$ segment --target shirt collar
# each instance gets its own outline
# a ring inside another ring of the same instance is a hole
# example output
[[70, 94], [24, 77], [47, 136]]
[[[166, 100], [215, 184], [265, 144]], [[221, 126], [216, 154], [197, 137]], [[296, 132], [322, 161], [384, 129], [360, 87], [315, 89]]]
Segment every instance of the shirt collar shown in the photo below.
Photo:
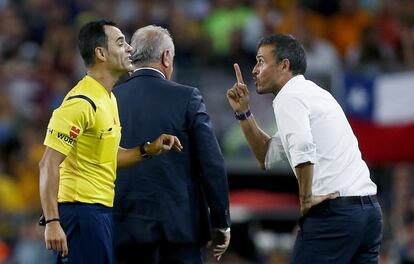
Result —
[[111, 97], [112, 91], [110, 92], [108, 92], [106, 88], [98, 81], [96, 79], [89, 75], [85, 75], [85, 77], [83, 78], [87, 83], [92, 84], [93, 87], [97, 87], [101, 92], [103, 92], [110, 97]]
[[273, 101], [273, 103], [275, 103], [277, 98], [279, 98], [281, 94], [285, 93], [283, 92], [285, 91], [296, 84], [297, 83], [306, 79], [305, 78], [303, 75], [297, 75], [293, 77], [282, 87], [282, 88], [276, 96]]
[[155, 71], [159, 73], [163, 76], [164, 80], [166, 78], [164, 74], [159, 70], [155, 68], [151, 67], [141, 67], [136, 69], [135, 68], [134, 73], [140, 70], [151, 70]]

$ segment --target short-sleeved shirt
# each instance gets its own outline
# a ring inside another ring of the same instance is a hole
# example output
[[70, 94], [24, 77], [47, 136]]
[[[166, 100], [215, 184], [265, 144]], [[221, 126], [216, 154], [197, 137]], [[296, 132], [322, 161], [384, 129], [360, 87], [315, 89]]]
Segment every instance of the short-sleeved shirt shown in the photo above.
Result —
[[274, 112], [278, 131], [272, 138], [266, 157], [266, 168], [272, 167], [280, 160], [287, 159], [294, 172], [297, 165], [308, 162], [315, 164], [312, 185], [312, 192], [316, 195], [322, 195], [337, 192], [342, 196], [356, 196], [376, 194], [377, 189], [375, 184], [371, 181], [368, 167], [361, 157], [358, 142], [340, 106], [330, 93], [310, 81], [305, 79], [303, 75], [298, 75], [288, 81], [275, 98], [273, 102]]
[[102, 204], [109, 207], [113, 207], [115, 176], [116, 178], [117, 155], [121, 134], [121, 130], [115, 94], [110, 93], [98, 82], [90, 76], [86, 76], [67, 94], [61, 106], [54, 111], [49, 123], [44, 144], [66, 156], [60, 167], [60, 176], [58, 198], [58, 202], [78, 202]]

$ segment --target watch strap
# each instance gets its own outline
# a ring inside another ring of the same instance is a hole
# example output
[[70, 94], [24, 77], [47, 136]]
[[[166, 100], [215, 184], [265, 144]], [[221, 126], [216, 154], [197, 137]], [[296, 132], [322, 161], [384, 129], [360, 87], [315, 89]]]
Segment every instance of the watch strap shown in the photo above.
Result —
[[234, 114], [236, 119], [240, 121], [246, 120], [246, 119], [252, 115], [251, 111], [249, 110], [251, 109], [247, 110], [247, 111], [240, 114], [239, 114], [235, 112]]
[[145, 146], [150, 144], [150, 142], [145, 142], [147, 143], [141, 144], [139, 150], [140, 148], [141, 157], [144, 159], [149, 159], [153, 157], [145, 151]]

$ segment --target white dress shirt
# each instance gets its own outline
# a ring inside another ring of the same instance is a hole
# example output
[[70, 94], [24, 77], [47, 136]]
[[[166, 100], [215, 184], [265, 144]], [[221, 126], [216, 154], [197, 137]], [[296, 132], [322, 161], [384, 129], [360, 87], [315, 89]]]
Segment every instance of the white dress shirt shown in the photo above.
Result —
[[311, 192], [315, 195], [323, 195], [334, 192], [339, 192], [340, 196], [359, 196], [376, 194], [377, 188], [370, 178], [368, 167], [362, 159], [357, 140], [340, 106], [330, 93], [303, 77], [303, 75], [298, 75], [288, 81], [274, 99], [273, 105], [277, 128], [276, 134], [272, 138], [266, 156], [265, 165], [267, 170], [273, 167], [286, 158], [296, 175], [295, 168], [298, 164], [309, 162], [314, 163], [314, 172]]

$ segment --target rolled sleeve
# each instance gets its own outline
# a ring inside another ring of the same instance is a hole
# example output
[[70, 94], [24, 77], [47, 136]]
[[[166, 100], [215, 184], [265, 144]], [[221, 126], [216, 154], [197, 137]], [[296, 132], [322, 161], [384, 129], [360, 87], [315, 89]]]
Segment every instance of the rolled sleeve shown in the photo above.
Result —
[[300, 164], [308, 162], [315, 163], [316, 157], [316, 146], [314, 143], [310, 123], [310, 111], [306, 103], [296, 96], [291, 96], [283, 99], [275, 108], [275, 115], [278, 128], [282, 143], [289, 155], [290, 162], [292, 167], [295, 167]]
[[315, 144], [311, 143], [305, 143], [295, 147], [295, 148], [290, 151], [291, 159], [291, 163], [293, 167], [295, 167], [300, 164], [308, 162], [314, 164], [316, 159], [316, 149]]
[[287, 157], [286, 157], [280, 137], [278, 133], [276, 133], [270, 140], [270, 141], [266, 155], [265, 160], [265, 169], [268, 170], [275, 168], [278, 165], [287, 161]]

